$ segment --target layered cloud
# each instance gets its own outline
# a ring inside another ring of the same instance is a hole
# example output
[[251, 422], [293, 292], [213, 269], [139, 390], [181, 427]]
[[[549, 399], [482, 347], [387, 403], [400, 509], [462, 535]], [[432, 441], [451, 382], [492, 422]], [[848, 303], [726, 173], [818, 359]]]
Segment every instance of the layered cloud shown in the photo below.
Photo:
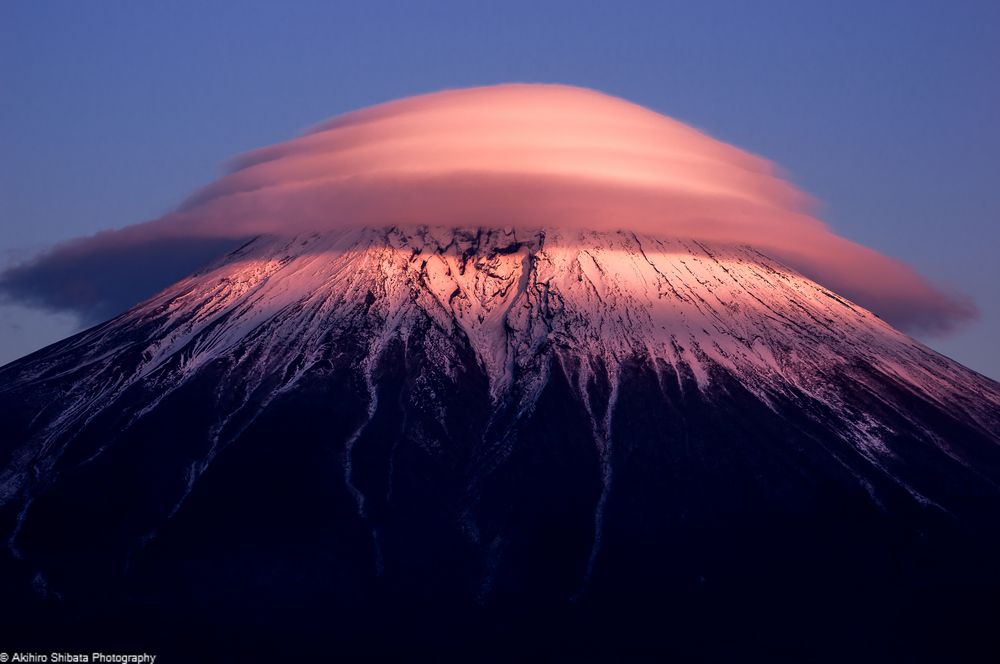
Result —
[[[593, 230], [622, 230], [755, 246], [905, 328], [942, 331], [975, 314], [972, 305], [938, 290], [907, 266], [838, 236], [810, 213], [810, 199], [785, 181], [772, 163], [714, 139], [686, 125], [629, 102], [589, 90], [554, 85], [505, 85], [443, 92], [391, 102], [340, 116], [293, 140], [248, 153], [233, 161], [230, 173], [196, 193], [178, 210], [155, 221], [69, 243], [0, 276], [0, 288], [10, 296], [49, 307], [74, 309], [93, 317], [137, 301], [141, 286], [162, 287], [229, 242], [261, 234], [292, 234], [353, 226], [418, 225], [586, 228]], [[135, 284], [125, 291], [113, 287], [119, 278]]]

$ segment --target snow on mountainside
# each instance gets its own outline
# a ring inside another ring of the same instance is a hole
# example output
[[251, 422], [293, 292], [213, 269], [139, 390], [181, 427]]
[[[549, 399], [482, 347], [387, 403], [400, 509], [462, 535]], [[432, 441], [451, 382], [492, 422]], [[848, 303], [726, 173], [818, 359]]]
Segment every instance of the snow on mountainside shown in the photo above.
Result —
[[[889, 513], [923, 533], [941, 517], [974, 528], [995, 513], [1000, 477], [1000, 385], [922, 346], [872, 314], [751, 248], [612, 232], [390, 228], [347, 230], [289, 238], [258, 238], [115, 319], [0, 369], [0, 416], [9, 435], [0, 451], [0, 521], [10, 553], [37, 587], [99, 597], [110, 580], [137, 575], [152, 584], [180, 578], [214, 602], [232, 592], [204, 590], [226, 575], [197, 576], [188, 561], [220, 556], [217, 571], [248, 555], [244, 539], [301, 526], [291, 541], [330, 537], [290, 556], [322, 578], [336, 568], [417, 596], [446, 588], [478, 602], [520, 591], [570, 599], [631, 586], [630, 574], [667, 568], [683, 578], [702, 578], [719, 552], [765, 546], [747, 532], [806, 514], [807, 523], [771, 536], [773, 548], [755, 555], [779, 571], [791, 538], [812, 531], [818, 557], [854, 541], [871, 556]], [[368, 597], [371, 593], [327, 579], [335, 597]], [[302, 525], [291, 516], [306, 503], [326, 526]], [[80, 544], [71, 534], [82, 532], [98, 544]], [[237, 514], [255, 509], [252, 525]]]
[[[605, 436], [614, 410], [614, 389], [607, 404], [590, 405], [587, 387], [597, 366], [614, 386], [621, 362], [634, 357], [648, 358], [662, 372], [693, 377], [700, 388], [709, 385], [714, 371], [725, 370], [766, 404], [774, 393], [812, 399], [836, 411], [848, 426], [842, 432], [874, 462], [890, 453], [881, 441], [881, 425], [864, 412], [845, 410], [839, 387], [828, 377], [873, 369], [987, 431], [1000, 431], [1000, 391], [997, 384], [922, 346], [873, 315], [749, 247], [712, 247], [700, 242], [616, 233], [423, 228], [419, 230], [352, 230], [284, 239], [257, 238], [209, 268], [181, 282], [114, 320], [5, 369], [8, 387], [73, 379], [63, 410], [49, 421], [42, 437], [53, 442], [115, 404], [115, 399], [140, 380], [155, 386], [156, 399], [131, 413], [129, 426], [211, 361], [225, 357], [243, 377], [237, 384], [219, 380], [217, 436], [242, 409], [294, 389], [297, 381], [330, 353], [339, 333], [350, 332], [364, 348], [363, 370], [371, 393], [371, 370], [392, 338], [405, 338], [424, 315], [445, 335], [464, 335], [488, 378], [493, 401], [505, 399], [519, 381], [520, 409], [529, 409], [548, 378], [541, 358], [552, 352], [570, 370], [598, 437]], [[448, 374], [455, 360], [453, 347], [444, 342], [433, 349], [435, 362]], [[8, 468], [3, 477], [4, 497], [16, 494], [22, 469]]]
[[[182, 281], [120, 317], [6, 369], [7, 385], [56, 380], [68, 373], [78, 378], [73, 407], [52, 422], [51, 434], [79, 424], [138, 380], [153, 380], [166, 393], [213, 360], [224, 356], [247, 369], [251, 381], [239, 386], [246, 397], [268, 380], [275, 393], [292, 389], [298, 379], [329, 352], [335, 330], [356, 330], [371, 362], [394, 336], [404, 338], [418, 317], [428, 316], [440, 330], [465, 336], [488, 377], [494, 399], [502, 399], [516, 380], [540, 381], [538, 354], [555, 351], [561, 359], [577, 358], [579, 388], [583, 395], [595, 359], [613, 376], [625, 358], [645, 357], [708, 385], [713, 368], [724, 368], [765, 401], [771, 391], [787, 392], [790, 387], [836, 409], [839, 394], [823, 376], [869, 366], [989, 430], [997, 430], [998, 385], [924, 347], [870, 313], [748, 247], [712, 247], [700, 242], [639, 236], [632, 233], [541, 232], [431, 229], [354, 230], [286, 239], [255, 239], [208, 269]], [[858, 443], [878, 447], [863, 418], [854, 423]], [[449, 366], [449, 348], [443, 347], [437, 358], [445, 369]], [[135, 357], [135, 366], [123, 367], [122, 356]]]

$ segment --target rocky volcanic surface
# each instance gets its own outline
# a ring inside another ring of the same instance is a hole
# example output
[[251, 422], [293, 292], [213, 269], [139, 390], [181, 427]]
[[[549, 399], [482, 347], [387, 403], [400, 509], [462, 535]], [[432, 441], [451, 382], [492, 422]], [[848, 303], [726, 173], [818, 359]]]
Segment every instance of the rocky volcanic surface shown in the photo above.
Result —
[[329, 641], [344, 653], [461, 652], [491, 644], [482, 656], [537, 647], [559, 653], [651, 652], [733, 660], [750, 651], [795, 658], [950, 654], [974, 659], [987, 644], [1000, 599], [996, 561], [1000, 505], [1000, 385], [926, 348], [867, 311], [752, 249], [617, 233], [395, 227], [254, 240], [121, 316], [0, 369], [0, 529], [5, 541], [0, 578], [10, 589], [6, 620], [40, 639], [63, 633], [68, 643], [121, 637], [123, 624], [138, 644], [233, 639], [255, 653]]

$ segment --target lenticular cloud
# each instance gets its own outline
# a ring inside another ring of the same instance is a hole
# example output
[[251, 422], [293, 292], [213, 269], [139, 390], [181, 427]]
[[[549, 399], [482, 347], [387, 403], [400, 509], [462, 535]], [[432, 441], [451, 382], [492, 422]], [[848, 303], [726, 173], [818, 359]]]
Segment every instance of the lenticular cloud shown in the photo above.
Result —
[[112, 271], [117, 251], [180, 239], [200, 248], [223, 239], [268, 234], [291, 234], [356, 226], [419, 225], [625, 230], [643, 233], [749, 245], [785, 261], [816, 280], [908, 329], [943, 330], [975, 313], [969, 304], [941, 293], [906, 266], [836, 235], [810, 213], [810, 199], [781, 178], [774, 164], [719, 141], [677, 121], [631, 103], [590, 90], [554, 85], [506, 85], [435, 93], [382, 104], [334, 118], [299, 138], [251, 152], [232, 161], [230, 173], [193, 195], [180, 209], [158, 220], [70, 243], [31, 263], [6, 272], [0, 285], [9, 293], [43, 303], [56, 301], [33, 286], [51, 270], [72, 271], [71, 261], [97, 258]]

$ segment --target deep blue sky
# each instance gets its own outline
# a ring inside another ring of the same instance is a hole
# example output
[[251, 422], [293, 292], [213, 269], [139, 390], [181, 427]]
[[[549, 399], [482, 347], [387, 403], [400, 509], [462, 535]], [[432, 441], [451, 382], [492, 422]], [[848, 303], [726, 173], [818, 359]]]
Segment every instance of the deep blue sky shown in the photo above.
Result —
[[[286, 138], [332, 115], [388, 99], [446, 88], [514, 81], [565, 83], [591, 87], [646, 105], [781, 164], [795, 183], [823, 202], [819, 215], [841, 234], [908, 262], [935, 281], [970, 295], [982, 309], [982, 319], [949, 338], [923, 340], [986, 375], [1000, 377], [1000, 131], [1000, 1], [975, 2], [499, 2], [59, 2], [4, 0], [0, 13], [0, 259], [16, 260], [59, 240], [157, 217], [220, 172], [222, 161], [237, 153]], [[3, 306], [0, 311], [0, 363], [54, 340], [71, 330], [69, 321]]]

